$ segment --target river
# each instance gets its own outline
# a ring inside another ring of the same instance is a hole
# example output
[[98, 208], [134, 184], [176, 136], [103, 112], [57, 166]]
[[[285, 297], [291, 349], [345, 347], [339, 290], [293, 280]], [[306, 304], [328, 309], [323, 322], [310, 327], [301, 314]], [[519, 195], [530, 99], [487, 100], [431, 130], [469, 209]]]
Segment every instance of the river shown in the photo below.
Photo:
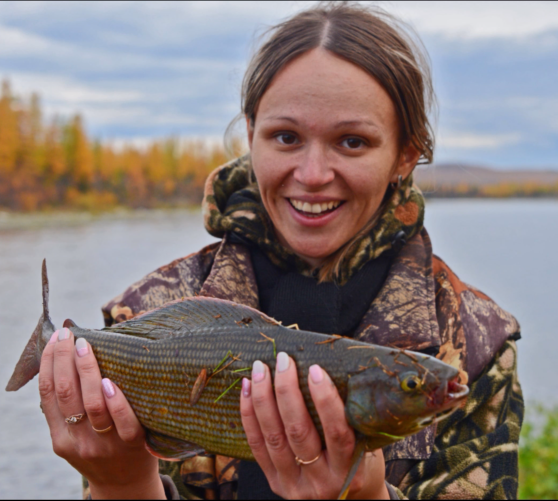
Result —
[[[152, 270], [178, 257], [186, 255], [215, 240], [204, 231], [200, 212], [176, 211], [150, 211], [99, 216], [13, 216], [0, 214], [0, 387], [5, 386], [41, 312], [40, 266], [43, 258], [48, 259], [51, 315], [56, 326], [66, 317], [85, 327], [102, 327], [100, 305]], [[476, 286], [517, 317], [522, 325], [523, 338], [520, 342], [519, 372], [526, 399], [530, 402], [558, 403], [558, 393], [554, 387], [556, 373], [554, 356], [558, 351], [556, 322], [558, 271], [558, 200], [434, 200], [427, 203], [426, 224], [434, 244], [434, 251], [446, 261], [463, 280]], [[63, 460], [53, 454], [48, 428], [40, 411], [36, 379], [16, 393], [0, 392], [0, 499], [22, 498], [52, 499], [81, 498], [80, 476]]]

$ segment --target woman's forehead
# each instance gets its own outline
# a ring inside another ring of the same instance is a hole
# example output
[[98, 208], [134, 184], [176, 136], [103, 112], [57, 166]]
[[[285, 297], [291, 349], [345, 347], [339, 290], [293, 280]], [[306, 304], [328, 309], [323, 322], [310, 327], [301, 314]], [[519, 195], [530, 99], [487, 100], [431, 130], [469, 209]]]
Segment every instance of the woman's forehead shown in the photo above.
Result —
[[340, 127], [359, 124], [370, 127], [389, 127], [395, 124], [395, 109], [390, 97], [380, 84], [369, 74], [359, 67], [323, 49], [315, 49], [292, 61], [279, 72], [263, 95], [257, 110], [258, 119], [265, 121], [284, 119], [295, 121], [301, 124], [318, 120], [320, 124], [330, 127]]

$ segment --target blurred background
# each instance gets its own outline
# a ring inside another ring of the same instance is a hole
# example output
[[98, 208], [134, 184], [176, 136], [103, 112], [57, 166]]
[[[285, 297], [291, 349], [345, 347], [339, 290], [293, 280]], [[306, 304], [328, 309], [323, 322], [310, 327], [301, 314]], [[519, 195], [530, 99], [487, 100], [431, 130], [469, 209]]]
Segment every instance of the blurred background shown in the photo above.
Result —
[[[241, 79], [260, 32], [313, 2], [0, 2], [0, 320], [0, 381], [4, 386], [41, 313], [40, 263], [46, 256], [51, 279], [51, 313], [56, 326], [68, 317], [85, 327], [102, 327], [100, 306], [151, 270], [215, 240], [204, 232], [198, 208], [206, 175], [230, 157], [223, 145], [223, 131], [240, 110]], [[416, 177], [427, 198], [426, 224], [437, 252], [461, 278], [484, 291], [520, 320], [524, 337], [520, 342], [520, 377], [530, 412], [521, 445], [521, 498], [558, 498], [558, 396], [554, 355], [558, 350], [555, 322], [558, 224], [558, 2], [377, 2], [383, 8], [399, 16], [419, 33], [431, 58], [439, 105], [435, 165], [417, 169]], [[81, 496], [79, 474], [53, 454], [48, 429], [40, 412], [36, 380], [15, 394], [0, 393], [0, 498], [77, 498]], [[242, 135], [232, 149], [242, 149]]]

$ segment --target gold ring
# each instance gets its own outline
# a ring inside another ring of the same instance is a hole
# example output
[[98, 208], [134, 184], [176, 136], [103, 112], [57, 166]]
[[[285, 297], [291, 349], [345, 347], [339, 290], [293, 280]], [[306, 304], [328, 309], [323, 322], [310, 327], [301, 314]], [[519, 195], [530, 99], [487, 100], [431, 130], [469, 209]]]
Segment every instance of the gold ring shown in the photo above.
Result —
[[79, 414], [73, 415], [67, 418], [65, 418], [65, 422], [69, 425], [72, 425], [77, 424], [83, 420], [85, 417], [86, 419], [86, 413], [81, 413], [83, 414]]
[[305, 461], [296, 456], [295, 455], [295, 459], [296, 463], [300, 466], [305, 465], [309, 465], [319, 460], [322, 455], [323, 451], [319, 451], [321, 452], [313, 459], [308, 461]]
[[108, 432], [112, 430], [113, 428], [113, 424], [110, 425], [110, 426], [102, 430], [99, 430], [97, 429], [91, 425], [92, 429], [97, 433], [99, 434], [103, 434]]

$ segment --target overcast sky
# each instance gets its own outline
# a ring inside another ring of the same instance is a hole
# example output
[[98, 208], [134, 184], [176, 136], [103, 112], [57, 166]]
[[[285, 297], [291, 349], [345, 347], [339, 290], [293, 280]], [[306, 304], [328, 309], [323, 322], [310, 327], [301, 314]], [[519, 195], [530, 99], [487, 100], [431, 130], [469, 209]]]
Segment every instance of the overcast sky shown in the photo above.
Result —
[[[221, 137], [228, 123], [239, 111], [239, 84], [255, 39], [254, 33], [313, 2], [0, 2], [0, 78], [9, 78], [16, 93], [27, 97], [32, 90], [40, 93], [47, 115], [83, 113], [89, 132], [100, 139], [132, 140], [140, 144], [152, 138], [172, 135]], [[558, 168], [558, 2], [530, 2], [378, 2], [386, 9], [399, 15], [419, 32], [431, 56], [439, 106], [437, 162], [456, 161], [503, 167]]]

